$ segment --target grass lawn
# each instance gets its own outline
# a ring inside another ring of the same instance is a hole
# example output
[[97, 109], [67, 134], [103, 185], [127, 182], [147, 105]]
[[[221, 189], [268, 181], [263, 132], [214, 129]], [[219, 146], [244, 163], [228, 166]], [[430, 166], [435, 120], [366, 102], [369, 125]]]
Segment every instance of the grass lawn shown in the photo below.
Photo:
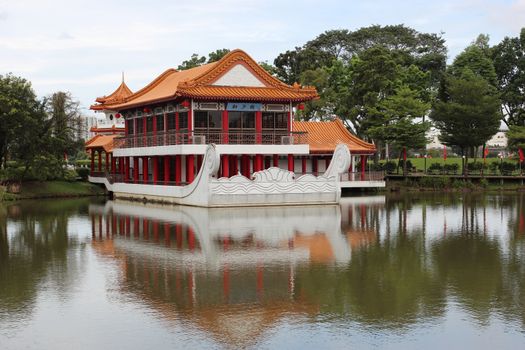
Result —
[[31, 198], [54, 197], [58, 197], [99, 195], [103, 195], [104, 191], [101, 187], [85, 182], [49, 181], [44, 182], [30, 182], [22, 183], [21, 192], [16, 196], [20, 199]]

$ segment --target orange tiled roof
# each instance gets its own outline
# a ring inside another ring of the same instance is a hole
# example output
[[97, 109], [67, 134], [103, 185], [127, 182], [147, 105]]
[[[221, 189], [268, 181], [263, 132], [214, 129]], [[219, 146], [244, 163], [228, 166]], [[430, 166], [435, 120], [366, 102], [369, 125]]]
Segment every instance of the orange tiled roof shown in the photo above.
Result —
[[375, 145], [362, 140], [348, 131], [340, 119], [328, 122], [315, 122], [293, 121], [293, 131], [302, 131], [308, 133], [308, 141], [311, 153], [329, 153], [333, 152], [339, 143], [343, 143], [347, 145], [351, 153], [356, 154], [372, 154], [376, 152]]
[[[318, 98], [317, 92], [314, 87], [289, 86], [271, 75], [256, 63], [251, 57], [241, 50], [234, 50], [225, 55], [221, 60], [190, 69], [181, 71], [173, 69], [168, 69], [148, 85], [135, 93], [125, 98], [122, 102], [110, 104], [106, 103], [106, 107], [117, 110], [170, 100], [177, 98], [218, 99], [270, 101], [290, 101], [297, 102], [306, 101]], [[237, 64], [241, 64], [249, 71], [262, 83], [265, 87], [224, 86], [212, 85], [217, 80]]]
[[96, 102], [99, 104], [95, 104], [90, 107], [93, 110], [101, 110], [106, 109], [107, 105], [123, 102], [125, 98], [133, 94], [133, 93], [127, 86], [123, 80], [120, 85], [114, 92], [109, 95], [96, 98]]
[[112, 150], [114, 145], [114, 138], [118, 136], [119, 135], [97, 135], [85, 142], [85, 146], [86, 150], [92, 149], [103, 148], [104, 151], [108, 153], [113, 151]]
[[110, 127], [97, 127], [95, 126], [91, 127], [89, 131], [91, 132], [98, 133], [124, 133], [125, 131], [125, 127], [123, 126], [119, 126], [113, 125]]

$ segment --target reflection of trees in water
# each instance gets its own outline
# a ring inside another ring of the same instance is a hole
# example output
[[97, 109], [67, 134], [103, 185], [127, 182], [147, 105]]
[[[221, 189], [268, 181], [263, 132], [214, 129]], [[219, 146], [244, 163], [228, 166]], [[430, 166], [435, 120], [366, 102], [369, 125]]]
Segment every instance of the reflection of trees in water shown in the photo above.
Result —
[[[79, 201], [40, 201], [37, 206], [35, 202], [23, 202], [0, 208], [0, 226], [0, 314], [12, 318], [17, 318], [29, 314], [32, 310], [40, 285], [50, 281], [55, 284], [54, 289], [58, 291], [66, 290], [71, 284], [75, 270], [69, 266], [71, 258], [68, 254], [68, 248], [77, 243], [68, 236], [67, 228], [69, 217], [80, 212], [86, 212], [88, 207]], [[13, 232], [7, 232], [7, 224], [8, 220], [12, 225]]]

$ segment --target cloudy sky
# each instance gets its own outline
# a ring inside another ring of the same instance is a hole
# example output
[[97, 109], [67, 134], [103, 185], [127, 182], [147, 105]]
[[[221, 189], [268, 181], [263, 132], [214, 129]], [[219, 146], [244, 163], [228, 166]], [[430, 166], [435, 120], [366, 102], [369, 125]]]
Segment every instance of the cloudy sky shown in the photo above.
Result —
[[258, 61], [272, 61], [280, 53], [303, 44], [326, 30], [343, 28], [353, 30], [374, 24], [404, 24], [422, 32], [443, 33], [452, 58], [481, 33], [489, 34], [493, 45], [506, 36], [517, 36], [521, 27], [525, 25], [525, 0], [407, 0], [403, 1], [371, 0], [310, 0], [298, 1], [276, 0], [164, 0], [135, 1], [67, 0], [0, 0], [0, 74], [11, 72], [30, 80], [39, 97], [59, 90], [70, 91], [85, 109], [99, 96], [111, 93], [118, 86], [123, 70], [129, 87], [134, 91], [142, 87], [167, 68], [175, 67], [194, 53], [203, 55], [220, 48], [242, 48]]

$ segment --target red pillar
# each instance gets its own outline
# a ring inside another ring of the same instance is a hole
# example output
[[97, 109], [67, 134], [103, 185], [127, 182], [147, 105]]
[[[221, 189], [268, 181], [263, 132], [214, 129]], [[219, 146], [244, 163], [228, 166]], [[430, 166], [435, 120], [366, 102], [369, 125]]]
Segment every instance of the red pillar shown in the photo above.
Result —
[[156, 145], [157, 143], [157, 137], [156, 139], [157, 133], [157, 116], [156, 113], [153, 117], [153, 145]]
[[116, 159], [118, 159], [111, 154], [111, 161], [110, 159], [111, 167], [111, 172], [114, 176], [116, 173]]
[[222, 155], [222, 165], [222, 172], [221, 176], [224, 177], [229, 177], [229, 156], [227, 155]]
[[229, 142], [228, 131], [229, 133], [229, 124], [228, 111], [226, 110], [224, 110], [222, 114], [222, 132], [223, 134], [222, 141], [225, 145], [226, 144]]
[[97, 153], [98, 153], [98, 171], [101, 172], [102, 168], [102, 157], [100, 149]]
[[158, 181], [158, 157], [154, 156], [153, 158], [152, 156], [153, 170], [153, 184], [155, 184], [156, 185]]
[[176, 155], [175, 158], [175, 179], [176, 185], [180, 185], [181, 181], [181, 177], [182, 173], [181, 168], [182, 163], [181, 160], [181, 155]]
[[165, 155], [164, 158], [164, 184], [167, 186], [170, 178], [170, 161], [169, 156]]
[[143, 162], [143, 183], [146, 184], [147, 184], [149, 179], [148, 172], [149, 174], [148, 163], [148, 158], [147, 156], [143, 156], [142, 158]]
[[186, 158], [186, 179], [187, 183], [191, 183], [194, 179], [194, 155], [188, 155]]
[[256, 142], [257, 144], [261, 144], [262, 142], [262, 113], [261, 111], [257, 111], [255, 115], [255, 124], [256, 138]]
[[255, 157], [255, 162], [257, 165], [257, 170], [255, 171], [259, 171], [263, 170], [263, 158], [261, 154], [257, 154]]
[[242, 155], [241, 158], [241, 172], [243, 176], [248, 177], [249, 177], [249, 172], [248, 167], [249, 169], [248, 156], [246, 155]]
[[254, 173], [255, 172], [259, 171], [258, 166], [257, 160], [257, 156], [253, 156], [255, 157], [252, 157], [252, 165], [253, 163], [252, 167]]
[[90, 171], [92, 176], [95, 168], [95, 158], [94, 160], [95, 155], [95, 151], [92, 149], [90, 150], [91, 156], [91, 164]]
[[139, 179], [139, 161], [138, 157], [133, 156], [134, 167], [133, 172], [133, 177], [134, 183], [138, 183]]
[[290, 171], [294, 171], [294, 158], [293, 154], [288, 154], [288, 170]]
[[275, 167], [279, 167], [279, 156], [276, 154], [274, 154], [273, 157], [273, 166]]
[[361, 180], [363, 180], [365, 179], [366, 161], [366, 155], [361, 155]]
[[125, 182], [128, 182], [130, 177], [130, 172], [129, 174], [130, 166], [130, 157], [125, 157], [124, 160], [125, 158], [124, 164], [125, 162]]
[[238, 159], [237, 155], [234, 155], [230, 156], [230, 162], [231, 162], [233, 166], [232, 167], [232, 173], [233, 175], [237, 175], [238, 173]]
[[147, 120], [146, 113], [144, 113], [143, 116], [143, 131], [144, 137], [143, 146], [147, 146], [147, 136], [146, 138], [147, 132]]

